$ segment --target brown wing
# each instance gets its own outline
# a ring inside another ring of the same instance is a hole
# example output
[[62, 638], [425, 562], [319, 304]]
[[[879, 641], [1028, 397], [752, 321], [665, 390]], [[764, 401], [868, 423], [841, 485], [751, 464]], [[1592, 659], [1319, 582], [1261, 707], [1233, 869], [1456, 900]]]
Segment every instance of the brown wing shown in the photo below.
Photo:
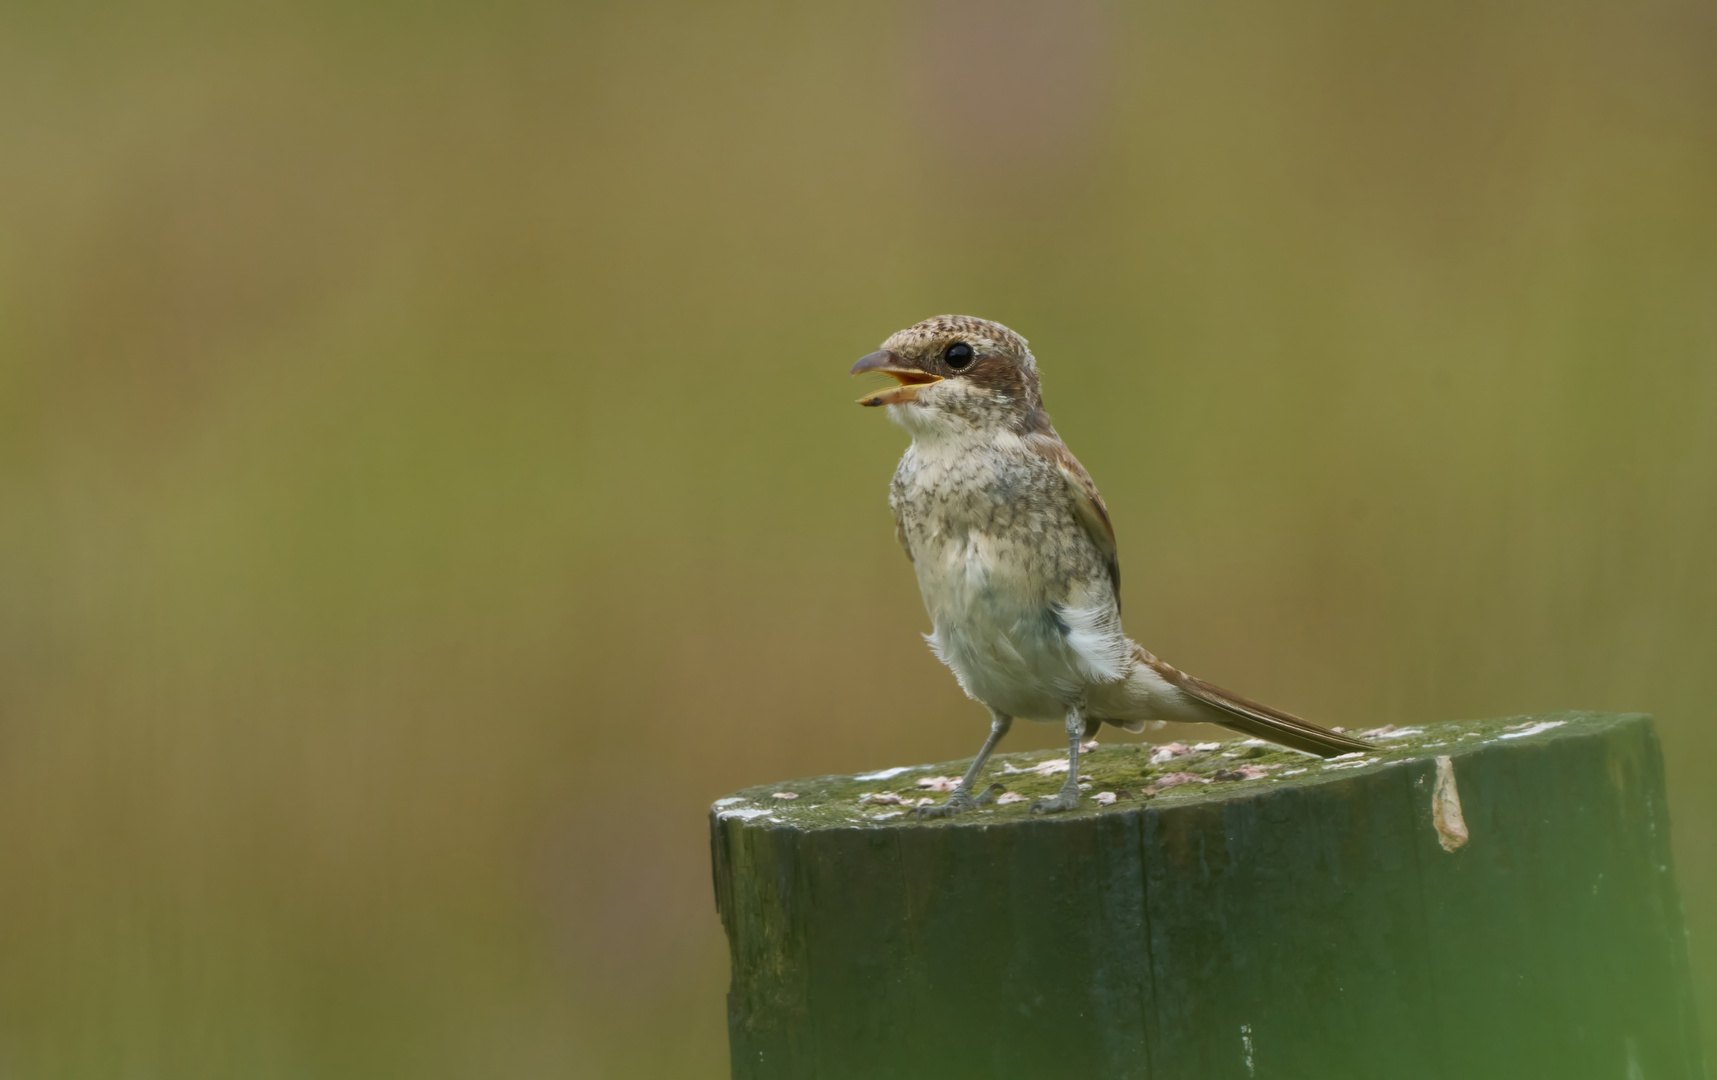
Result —
[[1187, 674], [1135, 645], [1137, 657], [1170, 683], [1191, 697], [1218, 712], [1209, 721], [1278, 744], [1325, 757], [1375, 749], [1373, 745], [1327, 729], [1286, 712], [1256, 702]]
[[910, 562], [916, 562], [908, 541], [904, 522], [897, 511], [895, 511], [895, 537]]
[[1105, 505], [1092, 479], [1065, 444], [1053, 434], [1034, 434], [1024, 437], [1027, 446], [1057, 466], [1066, 482], [1074, 515], [1104, 559], [1118, 610], [1120, 604], [1118, 550], [1115, 534]]

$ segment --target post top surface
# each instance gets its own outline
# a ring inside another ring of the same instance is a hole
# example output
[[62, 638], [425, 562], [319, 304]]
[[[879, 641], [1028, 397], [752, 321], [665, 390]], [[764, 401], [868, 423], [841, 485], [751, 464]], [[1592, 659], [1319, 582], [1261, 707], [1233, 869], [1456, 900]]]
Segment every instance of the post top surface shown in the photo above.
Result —
[[[1548, 714], [1370, 729], [1354, 733], [1379, 749], [1326, 760], [1252, 739], [1232, 738], [1187, 744], [1115, 743], [1082, 753], [1079, 772], [1090, 779], [1079, 809], [1054, 816], [1060, 821], [1110, 813], [1223, 801], [1282, 789], [1327, 783], [1441, 756], [1458, 757], [1488, 747], [1536, 744], [1597, 733], [1620, 724], [1650, 723], [1650, 717], [1639, 713], [1556, 712]], [[890, 828], [912, 823], [913, 808], [921, 798], [940, 803], [971, 761], [966, 760], [880, 769], [856, 774], [810, 777], [748, 788], [716, 801], [710, 811], [719, 820], [757, 827], [811, 830], [838, 828]], [[995, 754], [979, 786], [998, 781], [1007, 788], [1001, 802], [948, 819], [925, 822], [923, 827], [981, 827], [1032, 818], [1031, 801], [1054, 793], [1066, 778], [1065, 752], [1030, 751]]]

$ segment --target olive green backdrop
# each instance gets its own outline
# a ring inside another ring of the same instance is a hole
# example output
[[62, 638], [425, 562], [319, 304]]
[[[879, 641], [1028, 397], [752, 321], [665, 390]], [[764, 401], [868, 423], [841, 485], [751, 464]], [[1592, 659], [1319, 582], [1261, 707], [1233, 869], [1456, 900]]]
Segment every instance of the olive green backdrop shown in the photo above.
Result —
[[[846, 366], [898, 327], [949, 310], [1004, 320], [1033, 341], [1055, 421], [1107, 494], [1121, 542], [1129, 630], [1155, 651], [1203, 676], [1325, 722], [1362, 726], [1568, 708], [1653, 711], [1667, 746], [1679, 868], [1709, 1031], [1717, 1023], [1717, 179], [1717, 18], [1704, 0], [1447, 3], [946, 0], [927, 4], [90, 4], [11, 3], [0, 17], [0, 1071], [15, 1077], [723, 1077], [725, 957], [708, 881], [704, 808], [725, 791], [771, 779], [952, 757], [974, 751], [987, 723], [919, 641], [926, 624], [884, 500], [903, 434], [854, 404]], [[1053, 745], [1042, 728], [1017, 732], [1013, 747]]]

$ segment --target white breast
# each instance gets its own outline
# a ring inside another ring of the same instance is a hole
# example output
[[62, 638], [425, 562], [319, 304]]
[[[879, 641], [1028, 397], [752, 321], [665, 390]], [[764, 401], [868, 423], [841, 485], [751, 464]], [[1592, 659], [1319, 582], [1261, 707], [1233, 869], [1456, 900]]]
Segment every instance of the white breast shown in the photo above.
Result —
[[1054, 586], [1044, 579], [1040, 548], [1052, 523], [993, 513], [994, 466], [969, 459], [958, 463], [920, 446], [902, 466], [902, 496], [912, 501], [914, 564], [924, 602], [935, 627], [927, 639], [940, 659], [950, 667], [968, 695], [1014, 717], [1060, 722], [1068, 705], [1092, 686], [1124, 678], [1131, 667], [1131, 646], [1123, 635], [1108, 582]]

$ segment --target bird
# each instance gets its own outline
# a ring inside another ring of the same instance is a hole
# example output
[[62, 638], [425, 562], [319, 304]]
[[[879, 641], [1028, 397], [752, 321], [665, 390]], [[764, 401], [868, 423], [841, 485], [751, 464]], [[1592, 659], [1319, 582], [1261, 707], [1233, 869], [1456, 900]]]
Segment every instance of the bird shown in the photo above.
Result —
[[1311, 754], [1330, 757], [1371, 749], [1369, 744], [1241, 696], [1179, 670], [1127, 638], [1121, 623], [1119, 550], [1107, 508], [1093, 480], [1053, 427], [1043, 404], [1038, 367], [1025, 339], [1000, 323], [970, 316], [942, 314], [899, 331], [851, 366], [851, 374], [881, 373], [896, 384], [858, 399], [859, 405], [882, 409], [912, 437], [890, 482], [896, 537], [912, 564], [932, 629], [925, 639], [968, 696], [990, 711], [991, 730], [976, 758], [943, 805], [918, 807], [919, 820], [954, 816], [991, 802], [1004, 788], [998, 782], [973, 795], [985, 764], [1015, 719], [1064, 723], [1069, 750], [1067, 780], [1056, 795], [1033, 803], [1034, 813], [1058, 813], [1078, 808], [1080, 746], [1107, 723], [1137, 733], [1168, 721], [1212, 723]]

